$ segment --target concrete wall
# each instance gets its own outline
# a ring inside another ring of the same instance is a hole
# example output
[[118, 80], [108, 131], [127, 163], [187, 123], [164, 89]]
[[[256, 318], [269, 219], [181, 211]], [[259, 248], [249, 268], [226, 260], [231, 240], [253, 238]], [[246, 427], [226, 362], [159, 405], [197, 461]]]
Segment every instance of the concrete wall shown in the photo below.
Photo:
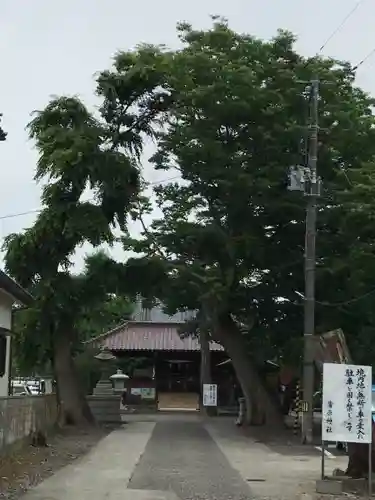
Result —
[[41, 396], [12, 396], [4, 398], [0, 398], [0, 453], [2, 453], [11, 445], [15, 445], [22, 442], [36, 430], [40, 430], [47, 432], [53, 428], [57, 421], [57, 402], [55, 394]]
[[11, 329], [11, 323], [12, 309], [13, 299], [7, 294], [0, 289], [0, 326], [4, 328]]
[[[9, 295], [5, 293], [0, 289], [0, 327], [5, 328], [11, 331], [12, 313], [12, 306], [14, 301]], [[6, 370], [4, 376], [0, 377], [0, 397], [4, 397], [8, 396], [9, 386], [9, 379], [10, 357], [11, 337], [7, 335], [6, 361]]]

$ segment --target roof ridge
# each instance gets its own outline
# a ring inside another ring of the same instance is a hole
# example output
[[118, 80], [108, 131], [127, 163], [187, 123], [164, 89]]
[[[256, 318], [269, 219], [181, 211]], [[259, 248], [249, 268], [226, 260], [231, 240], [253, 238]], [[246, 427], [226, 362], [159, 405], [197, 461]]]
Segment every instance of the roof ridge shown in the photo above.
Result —
[[[98, 342], [112, 351], [189, 351], [199, 351], [201, 347], [199, 339], [193, 336], [181, 337], [178, 333], [178, 325], [174, 325], [169, 323], [143, 323], [135, 321], [129, 321], [126, 324], [113, 329], [110, 335], [104, 335], [100, 336]], [[224, 351], [223, 347], [218, 343], [214, 341], [210, 343], [210, 351]]]
[[118, 330], [126, 326], [132, 320], [125, 320], [110, 330], [102, 333], [96, 336], [84, 341], [81, 342], [84, 344], [89, 344], [94, 342], [105, 338], [116, 332]]
[[170, 326], [168, 325], [175, 326], [177, 325], [180, 326], [184, 324], [184, 322], [174, 321], [175, 322], [165, 321], [161, 321], [163, 320], [158, 321], [144, 320], [131, 319], [127, 321], [130, 323], [139, 324], [162, 325], [166, 326]]
[[128, 319], [120, 323], [110, 330], [102, 333], [96, 336], [82, 342], [83, 344], [87, 344], [95, 342], [95, 341], [103, 339], [110, 335], [116, 333], [120, 329], [130, 324], [136, 324], [141, 325], [139, 324], [156, 325], [162, 325], [166, 327], [180, 326], [184, 322], [180, 323], [181, 322], [156, 321], [158, 322], [152, 321], [132, 319]]

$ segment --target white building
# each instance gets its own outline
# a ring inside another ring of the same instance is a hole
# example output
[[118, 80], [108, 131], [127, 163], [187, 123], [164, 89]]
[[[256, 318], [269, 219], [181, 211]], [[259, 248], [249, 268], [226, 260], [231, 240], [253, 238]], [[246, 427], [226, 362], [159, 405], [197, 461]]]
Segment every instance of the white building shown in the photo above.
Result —
[[6, 397], [9, 393], [9, 383], [11, 356], [10, 357], [11, 343], [12, 321], [12, 311], [15, 304], [23, 306], [27, 306], [31, 304], [33, 300], [32, 296], [12, 279], [0, 270], [0, 397]]

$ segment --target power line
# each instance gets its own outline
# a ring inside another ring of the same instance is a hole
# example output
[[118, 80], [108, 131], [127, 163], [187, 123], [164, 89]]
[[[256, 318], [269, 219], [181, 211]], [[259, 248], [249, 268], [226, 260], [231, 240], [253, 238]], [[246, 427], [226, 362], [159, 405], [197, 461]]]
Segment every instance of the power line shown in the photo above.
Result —
[[[42, 207], [38, 209], [28, 210], [28, 211], [0, 216], [0, 220], [4, 220], [32, 214], [41, 212], [42, 211]], [[159, 180], [160, 181], [155, 181], [148, 183], [149, 186], [158, 185], [167, 182], [179, 179], [181, 178], [180, 174], [172, 177]], [[85, 201], [92, 201], [92, 197], [91, 199]]]
[[[348, 305], [359, 301], [370, 296], [375, 293], [375, 288], [374, 288], [369, 291], [365, 293], [348, 300], [340, 302], [317, 301], [315, 303], [325, 307], [338, 307]], [[299, 294], [304, 300], [304, 296], [298, 292], [298, 296]], [[302, 303], [298, 305], [303, 305]]]
[[355, 5], [344, 18], [340, 24], [334, 29], [330, 35], [322, 45], [319, 50], [319, 53], [321, 53], [329, 42], [338, 34], [347, 22], [355, 12], [365, 0], [358, 0], [356, 4]]
[[[318, 54], [320, 54], [331, 40], [339, 33], [347, 22], [357, 10], [360, 6], [366, 0], [358, 0], [357, 2], [344, 18], [340, 24], [335, 28], [319, 49]], [[361, 66], [370, 58], [375, 54], [375, 46], [358, 64], [353, 67], [353, 71], [355, 71]]]
[[169, 182], [173, 180], [181, 179], [181, 175], [176, 175], [171, 177], [162, 179], [157, 181], [150, 182], [147, 184], [151, 186], [161, 184], [167, 182]]
[[321, 302], [317, 301], [318, 304], [323, 306], [330, 307], [336, 307], [348, 305], [363, 299], [375, 293], [375, 288], [373, 288], [373, 289], [363, 294], [353, 298], [346, 301], [334, 303], [326, 302]]
[[6, 216], [0, 216], [0, 220], [13, 218], [28, 215], [33, 213], [37, 213], [41, 211], [41, 209], [33, 209], [35, 210], [31, 210], [24, 212], [17, 213], [5, 215]]
[[375, 47], [357, 64], [357, 65], [353, 67], [353, 71], [355, 71], [361, 66], [374, 54], [375, 54]]

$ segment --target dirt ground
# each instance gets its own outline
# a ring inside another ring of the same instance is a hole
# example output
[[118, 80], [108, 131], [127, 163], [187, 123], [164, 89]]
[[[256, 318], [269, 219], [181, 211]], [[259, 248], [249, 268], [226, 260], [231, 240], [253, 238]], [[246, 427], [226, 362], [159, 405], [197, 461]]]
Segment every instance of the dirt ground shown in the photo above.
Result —
[[32, 486], [37, 484], [54, 473], [61, 468], [87, 453], [95, 444], [112, 430], [111, 428], [93, 428], [87, 429], [65, 428], [54, 435], [47, 440], [48, 446], [40, 448], [29, 445], [25, 446], [11, 456], [0, 458], [0, 499], [15, 500], [20, 498], [24, 492]]

